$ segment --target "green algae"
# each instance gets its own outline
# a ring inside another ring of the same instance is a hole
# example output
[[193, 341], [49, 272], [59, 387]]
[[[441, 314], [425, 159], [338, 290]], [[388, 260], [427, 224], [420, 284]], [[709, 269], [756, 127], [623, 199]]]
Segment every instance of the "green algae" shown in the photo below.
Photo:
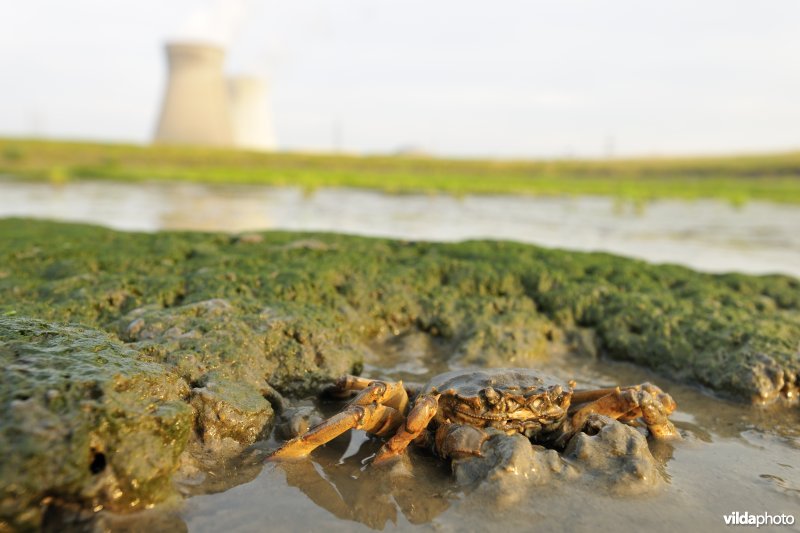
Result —
[[[110, 331], [158, 361], [175, 368], [190, 382], [215, 369], [259, 388], [263, 382], [294, 396], [312, 392], [320, 383], [361, 363], [372, 339], [415, 329], [450, 342], [450, 360], [458, 364], [528, 364], [548, 355], [554, 345], [580, 331], [592, 330], [595, 344], [588, 350], [651, 367], [663, 374], [747, 400], [767, 401], [794, 393], [800, 361], [800, 281], [786, 276], [711, 275], [672, 265], [658, 266], [610, 255], [566, 252], [507, 242], [419, 243], [321, 234], [315, 235], [278, 232], [240, 236], [171, 232], [155, 234], [122, 233], [89, 226], [17, 220], [0, 221], [4, 238], [0, 249], [5, 265], [0, 283], [3, 311], [61, 322], [77, 322]], [[139, 319], [144, 328], [133, 336], [127, 329]]]
[[138, 509], [173, 495], [171, 478], [178, 466], [178, 460], [188, 441], [192, 426], [191, 409], [183, 400], [189, 393], [189, 387], [160, 365], [140, 360], [137, 353], [103, 333], [79, 327], [53, 325], [30, 318], [0, 317], [0, 362], [4, 369], [0, 383], [0, 402], [5, 414], [0, 420], [0, 448], [3, 458], [0, 468], [0, 519], [8, 518], [21, 524], [36, 522], [36, 507], [43, 498], [52, 497], [120, 510]]
[[197, 428], [204, 443], [208, 445], [217, 445], [226, 438], [240, 444], [251, 444], [264, 435], [264, 429], [268, 428], [273, 416], [272, 407], [262, 394], [251, 387], [236, 381], [218, 379], [208, 376], [203, 387], [193, 389], [192, 402], [197, 414]]
[[[238, 235], [168, 232], [154, 234], [124, 233], [91, 226], [11, 219], [0, 222], [0, 315], [14, 321], [13, 342], [41, 343], [37, 328], [52, 328], [54, 346], [78, 352], [87, 376], [99, 371], [98, 383], [114, 382], [117, 364], [136, 377], [129, 396], [115, 392], [120, 411], [146, 414], [108, 418], [87, 416], [80, 406], [92, 401], [93, 388], [70, 385], [72, 379], [43, 363], [40, 372], [74, 394], [60, 412], [43, 403], [14, 422], [20, 427], [39, 411], [51, 443], [41, 447], [4, 437], [0, 453], [27, 453], [37, 469], [47, 468], [51, 448], [67, 460], [65, 480], [41, 489], [42, 479], [61, 479], [35, 469], [20, 477], [18, 493], [6, 487], [2, 494], [24, 494], [31, 506], [44, 496], [56, 495], [90, 503], [98, 502], [91, 474], [92, 450], [156, 450], [145, 466], [119, 452], [108, 456], [127, 503], [156, 501], [169, 495], [167, 480], [188, 440], [196, 439], [213, 447], [226, 439], [245, 446], [262, 437], [274, 416], [268, 400], [276, 390], [293, 397], [308, 395], [339, 374], [358, 371], [376, 344], [410, 334], [434, 339], [448, 365], [528, 366], [569, 349], [587, 354], [632, 361], [670, 377], [746, 401], [796, 403], [800, 371], [800, 281], [786, 276], [709, 275], [672, 265], [658, 266], [605, 254], [574, 253], [506, 242], [479, 241], [451, 244], [396, 241], [335, 235], [278, 232]], [[22, 383], [4, 378], [0, 392], [4, 410], [21, 403]], [[170, 383], [153, 412], [134, 407], [141, 398], [152, 397], [155, 377]], [[160, 448], [142, 440], [161, 438], [161, 420], [179, 421], [180, 432]], [[115, 357], [92, 362], [90, 344], [113, 347]], [[78, 323], [92, 330], [32, 321], [29, 329], [27, 316], [58, 324]], [[72, 440], [70, 430], [75, 425], [86, 429]], [[85, 344], [71, 349], [70, 339], [85, 338]], [[96, 434], [112, 435], [98, 442]]]

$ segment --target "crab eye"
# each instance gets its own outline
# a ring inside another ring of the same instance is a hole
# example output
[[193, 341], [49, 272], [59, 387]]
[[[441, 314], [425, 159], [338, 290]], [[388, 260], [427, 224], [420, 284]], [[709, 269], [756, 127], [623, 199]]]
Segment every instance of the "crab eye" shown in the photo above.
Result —
[[500, 395], [491, 387], [487, 387], [483, 392], [485, 397], [490, 403], [495, 404], [500, 400]]

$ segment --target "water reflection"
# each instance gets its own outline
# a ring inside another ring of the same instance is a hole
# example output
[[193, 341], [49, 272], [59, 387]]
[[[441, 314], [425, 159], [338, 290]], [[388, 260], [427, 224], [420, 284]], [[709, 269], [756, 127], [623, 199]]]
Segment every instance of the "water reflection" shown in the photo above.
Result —
[[263, 194], [255, 194], [244, 197], [228, 189], [221, 189], [217, 195], [210, 195], [202, 189], [190, 188], [170, 197], [168, 207], [159, 214], [156, 223], [159, 229], [188, 229], [202, 231], [222, 231], [235, 232], [258, 228], [272, 228], [276, 226], [268, 210], [264, 210], [265, 199]]
[[320, 189], [308, 194], [297, 188], [283, 187], [206, 185], [186, 183], [153, 183], [73, 182], [60, 185], [16, 181], [0, 177], [0, 217], [22, 216], [94, 223], [124, 230], [154, 231], [164, 229], [211, 230], [233, 232], [272, 229], [326, 231], [407, 239], [448, 241], [481, 238], [505, 239], [576, 250], [606, 251], [656, 262], [678, 263], [702, 270], [800, 274], [800, 208], [754, 201], [738, 208], [720, 201], [655, 201], [631, 210], [610, 197], [467, 196], [460, 198], [442, 195], [391, 195], [355, 189]]
[[371, 528], [381, 530], [389, 524], [397, 525], [400, 512], [410, 524], [425, 524], [449, 507], [450, 501], [446, 494], [451, 484], [448, 470], [431, 458], [427, 459], [416, 454], [411, 458], [387, 467], [374, 467], [366, 462], [377, 450], [380, 444], [370, 439], [364, 441], [355, 454], [343, 460], [335, 460], [335, 448], [322, 454], [315, 454], [313, 461], [279, 463], [277, 467], [285, 472], [287, 484], [300, 489], [308, 498], [340, 519], [360, 522]]

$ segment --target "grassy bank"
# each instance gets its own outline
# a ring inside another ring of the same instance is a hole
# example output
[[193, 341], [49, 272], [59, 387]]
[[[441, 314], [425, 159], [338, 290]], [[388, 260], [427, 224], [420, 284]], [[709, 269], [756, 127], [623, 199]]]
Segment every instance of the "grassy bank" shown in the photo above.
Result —
[[456, 194], [604, 195], [639, 201], [657, 198], [717, 198], [737, 203], [754, 200], [800, 203], [800, 152], [766, 155], [697, 158], [663, 158], [615, 160], [574, 160], [520, 161], [464, 160], [415, 157], [334, 155], [291, 153], [263, 153], [190, 147], [151, 146], [14, 139], [0, 139], [0, 173], [27, 179], [49, 180], [59, 182], [74, 179], [104, 179], [124, 181], [150, 181], [154, 180], [301, 186], [310, 189], [333, 186], [369, 188], [395, 193], [418, 192], [442, 192]]

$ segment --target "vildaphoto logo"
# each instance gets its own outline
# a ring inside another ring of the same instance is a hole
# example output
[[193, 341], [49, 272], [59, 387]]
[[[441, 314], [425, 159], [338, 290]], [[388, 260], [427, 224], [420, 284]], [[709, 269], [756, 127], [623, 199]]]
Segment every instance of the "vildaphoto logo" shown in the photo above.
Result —
[[790, 514], [779, 514], [771, 515], [765, 512], [760, 514], [753, 514], [746, 511], [742, 512], [737, 511], [722, 516], [726, 525], [743, 525], [759, 527], [766, 525], [787, 525], [792, 526], [795, 522], [795, 517]]

